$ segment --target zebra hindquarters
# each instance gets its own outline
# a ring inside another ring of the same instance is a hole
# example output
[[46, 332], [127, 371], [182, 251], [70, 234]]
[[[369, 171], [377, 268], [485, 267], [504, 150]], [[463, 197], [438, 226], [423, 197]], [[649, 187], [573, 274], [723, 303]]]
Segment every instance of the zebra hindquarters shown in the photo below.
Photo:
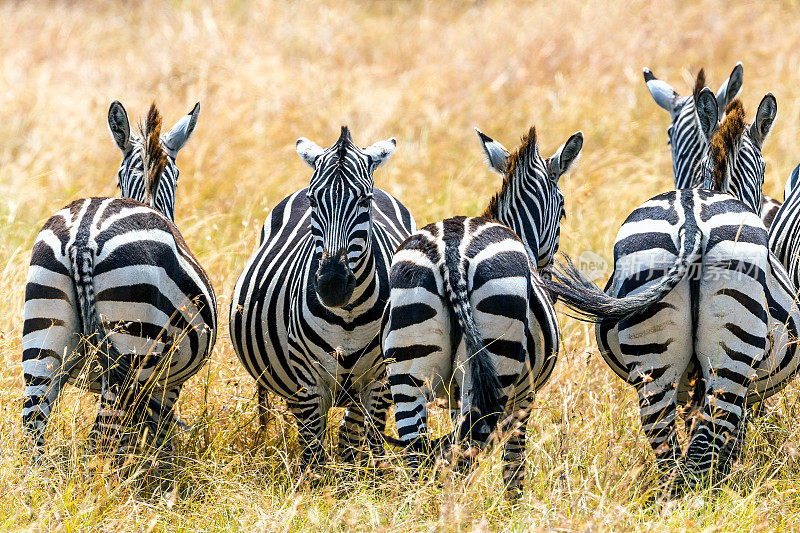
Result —
[[[692, 486], [712, 473], [725, 474], [740, 449], [746, 423], [745, 416], [746, 398], [756, 376], [756, 368], [764, 357], [767, 346], [769, 317], [766, 302], [767, 287], [764, 273], [768, 267], [766, 246], [737, 241], [732, 237], [709, 249], [705, 258], [701, 286], [695, 342], [695, 352], [705, 385], [699, 423], [691, 436], [686, 456], [687, 482]], [[730, 231], [741, 231], [733, 226]]]
[[81, 328], [73, 281], [63, 262], [56, 258], [54, 250], [40, 240], [34, 247], [25, 293], [23, 334], [22, 341], [22, 363], [25, 385], [22, 419], [28, 437], [34, 447], [34, 458], [40, 457], [44, 444], [43, 433], [63, 386], [84, 361], [84, 352], [78, 349]]
[[[618, 343], [609, 344], [613, 349], [618, 346], [619, 352], [614, 358], [627, 367], [627, 380], [637, 391], [642, 428], [654, 452], [658, 467], [665, 475], [674, 468], [682, 454], [676, 431], [676, 419], [678, 403], [678, 390], [681, 379], [690, 363], [694, 352], [692, 341], [692, 294], [689, 278], [684, 278], [661, 300], [642, 313], [621, 320], [618, 325]], [[636, 293], [659, 281], [659, 273], [668, 269], [675, 261], [675, 255], [663, 249], [654, 249], [630, 254], [617, 260], [612, 291], [621, 297]]]

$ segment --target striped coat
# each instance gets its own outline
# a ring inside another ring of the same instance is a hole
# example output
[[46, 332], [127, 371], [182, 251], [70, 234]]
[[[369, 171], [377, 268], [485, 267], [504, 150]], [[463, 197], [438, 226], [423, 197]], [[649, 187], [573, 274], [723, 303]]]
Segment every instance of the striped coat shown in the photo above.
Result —
[[339, 452], [345, 461], [355, 460], [365, 438], [369, 437], [372, 450], [377, 453], [390, 402], [378, 334], [381, 317], [389, 294], [388, 271], [394, 249], [416, 228], [413, 218], [399, 201], [372, 185], [372, 172], [394, 150], [394, 139], [362, 149], [354, 145], [345, 127], [338, 141], [327, 150], [311, 148], [303, 138], [298, 143], [298, 151], [315, 169], [309, 187], [287, 197], [270, 212], [263, 226], [259, 247], [249, 260], [235, 286], [230, 315], [231, 340], [238, 357], [259, 385], [285, 399], [298, 421], [304, 445], [302, 464], [309, 465], [323, 461], [322, 445], [327, 411], [332, 407], [347, 407], [339, 439]]
[[[135, 421], [143, 421], [158, 447], [163, 443], [174, 416], [172, 412], [182, 384], [197, 372], [210, 354], [216, 335], [216, 300], [211, 283], [171, 219], [178, 174], [174, 157], [191, 134], [199, 110], [198, 106], [163, 137], [160, 133], [161, 118], [153, 105], [140, 137], [131, 135], [124, 108], [116, 101], [109, 112], [109, 124], [124, 157], [118, 178], [124, 196], [138, 189], [138, 198], [89, 198], [75, 201], [49, 218], [34, 242], [25, 296], [23, 338], [23, 370], [25, 382], [24, 424], [39, 454], [44, 443], [43, 431], [64, 384], [71, 383], [102, 394], [101, 408], [92, 435], [92, 441], [118, 439], [123, 429]], [[125, 438], [118, 446], [132, 446], [136, 442]]]

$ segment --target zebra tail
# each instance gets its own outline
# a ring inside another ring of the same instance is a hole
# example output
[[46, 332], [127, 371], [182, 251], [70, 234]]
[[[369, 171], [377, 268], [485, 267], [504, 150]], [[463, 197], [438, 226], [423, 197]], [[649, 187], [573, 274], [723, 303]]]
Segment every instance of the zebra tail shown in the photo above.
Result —
[[94, 262], [93, 252], [86, 247], [77, 244], [70, 249], [73, 278], [76, 291], [82, 328], [83, 342], [86, 349], [90, 340], [97, 346], [97, 360], [103, 372], [108, 378], [110, 384], [117, 383], [121, 389], [130, 375], [130, 364], [113, 345], [107, 332], [103, 326], [97, 310], [93, 280]]
[[544, 279], [540, 281], [551, 293], [557, 295], [569, 308], [577, 313], [577, 318], [590, 322], [617, 321], [647, 311], [650, 307], [664, 298], [687, 274], [692, 264], [701, 258], [702, 232], [695, 226], [681, 231], [680, 240], [681, 246], [679, 254], [672, 266], [657, 282], [644, 291], [618, 299], [607, 294], [591, 281], [583, 276], [569, 257], [564, 253], [565, 262], [558, 262], [560, 269], [551, 270], [552, 279]]
[[490, 354], [485, 348], [483, 341], [474, 320], [472, 309], [468, 299], [467, 284], [460, 268], [461, 258], [456, 249], [446, 247], [445, 254], [447, 280], [446, 278], [444, 285], [450, 307], [456, 318], [456, 323], [465, 340], [468, 364], [472, 386], [470, 401], [472, 407], [461, 427], [460, 438], [464, 439], [471, 436], [472, 440], [480, 442], [484, 440], [481, 436], [490, 433], [495, 427], [504, 407], [501, 403], [502, 389]]

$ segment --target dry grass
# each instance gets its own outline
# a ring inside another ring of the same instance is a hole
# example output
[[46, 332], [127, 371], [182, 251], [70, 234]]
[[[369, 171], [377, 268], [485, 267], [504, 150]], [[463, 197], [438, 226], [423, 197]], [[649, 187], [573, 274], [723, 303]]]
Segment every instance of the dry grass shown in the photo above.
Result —
[[[628, 212], [646, 198], [671, 186], [671, 162], [666, 140], [667, 114], [653, 103], [640, 76], [644, 65], [688, 94], [696, 71], [704, 65], [714, 88], [740, 59], [745, 65], [743, 99], [750, 118], [763, 94], [772, 90], [779, 103], [778, 120], [765, 149], [768, 193], [778, 196], [798, 156], [800, 64], [800, 21], [791, 3], [659, 2], [527, 3], [516, 7], [503, 2], [351, 2], [323, 8], [314, 2], [274, 3], [239, 0], [209, 7], [204, 1], [175, 1], [168, 3], [3, 3], [0, 7], [0, 241], [0, 286], [5, 302], [0, 308], [0, 528], [39, 530], [267, 530], [340, 529], [408, 531], [571, 529], [657, 530], [676, 529], [785, 529], [800, 524], [799, 398], [796, 384], [772, 403], [770, 414], [753, 425], [744, 456], [720, 493], [698, 493], [666, 507], [652, 504], [652, 455], [639, 427], [634, 394], [599, 359], [590, 328], [564, 318], [562, 353], [553, 378], [539, 396], [530, 431], [527, 491], [516, 507], [503, 502], [496, 455], [469, 481], [412, 485], [401, 471], [374, 478], [363, 471], [339, 472], [324, 487], [297, 486], [290, 474], [296, 460], [293, 426], [278, 417], [265, 448], [255, 448], [253, 385], [232, 351], [227, 334], [227, 308], [232, 287], [256, 241], [257, 229], [271, 205], [306, 183], [310, 172], [293, 152], [294, 140], [302, 134], [322, 144], [333, 141], [341, 124], [348, 124], [361, 144], [396, 135], [400, 144], [390, 163], [376, 173], [377, 184], [403, 199], [421, 224], [455, 214], [476, 214], [498, 185], [497, 177], [483, 168], [473, 125], [511, 146], [534, 121], [547, 154], [578, 128], [586, 137], [583, 159], [563, 181], [568, 213], [562, 232], [562, 249], [574, 254], [594, 249], [608, 259], [616, 230]], [[201, 99], [202, 111], [195, 137], [179, 157], [181, 176], [176, 221], [212, 278], [219, 296], [223, 327], [211, 363], [185, 389], [179, 410], [195, 429], [182, 445], [184, 464], [176, 476], [180, 490], [168, 494], [93, 473], [80, 455], [95, 403], [73, 389], [66, 395], [49, 437], [60, 463], [52, 469], [28, 473], [18, 455], [22, 382], [20, 361], [23, 289], [31, 243], [45, 218], [75, 197], [116, 194], [114, 179], [120, 156], [104, 124], [108, 104], [117, 97], [136, 116], [155, 98], [170, 125]]]

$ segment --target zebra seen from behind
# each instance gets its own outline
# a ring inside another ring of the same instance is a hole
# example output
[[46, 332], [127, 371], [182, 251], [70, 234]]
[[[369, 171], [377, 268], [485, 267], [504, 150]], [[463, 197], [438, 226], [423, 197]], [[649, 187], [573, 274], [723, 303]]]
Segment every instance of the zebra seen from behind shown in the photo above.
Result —
[[[708, 140], [703, 136], [696, 118], [694, 102], [698, 94], [706, 85], [706, 77], [703, 68], [698, 73], [692, 95], [682, 97], [667, 83], [655, 77], [649, 68], [645, 68], [643, 72], [646, 85], [656, 103], [671, 114], [671, 123], [667, 131], [673, 162], [673, 175], [676, 189], [682, 189], [702, 186], [703, 177], [700, 170], [700, 162], [708, 151]], [[740, 92], [743, 82], [743, 67], [741, 61], [735, 66], [730, 75], [722, 84], [715, 95], [717, 103], [718, 117], [722, 119], [726, 105], [735, 99]], [[766, 227], [769, 227], [781, 204], [778, 200], [765, 196], [761, 206], [756, 211], [761, 217]]]
[[[705, 188], [682, 189], [658, 195], [634, 210], [620, 228], [614, 247], [614, 271], [604, 294], [569, 262], [545, 285], [581, 316], [597, 323], [596, 332], [602, 355], [615, 372], [638, 390], [641, 424], [663, 472], [674, 475], [668, 487], [673, 494], [715, 474], [725, 473], [739, 452], [746, 427], [746, 406], [771, 396], [783, 388], [796, 373], [800, 359], [796, 352], [800, 315], [794, 302], [794, 289], [783, 268], [768, 248], [767, 231], [753, 209], [760, 205], [765, 167], [760, 148], [772, 125], [778, 106], [770, 93], [761, 102], [754, 122], [747, 126], [742, 105], [737, 99], [727, 106], [725, 121], [719, 127], [715, 95], [706, 87], [694, 102], [701, 131], [710, 141], [710, 150], [701, 164]], [[690, 439], [684, 456], [677, 438], [676, 417], [678, 407], [699, 404], [699, 412], [689, 428]]]
[[394, 138], [363, 148], [356, 147], [346, 126], [342, 128], [340, 138], [327, 150], [304, 138], [298, 139], [296, 149], [301, 158], [314, 169], [308, 186], [284, 199], [270, 212], [263, 226], [260, 243], [237, 282], [231, 304], [230, 329], [234, 350], [260, 389], [266, 389], [285, 399], [297, 421], [303, 450], [301, 460], [303, 466], [319, 464], [323, 458], [323, 442], [327, 413], [331, 407], [346, 407], [338, 442], [339, 454], [346, 462], [357, 459], [366, 439], [373, 454], [382, 452], [382, 436], [390, 403], [378, 336], [382, 314], [389, 296], [388, 269], [395, 249], [415, 228], [413, 217], [399, 201], [373, 185], [373, 172], [391, 156], [397, 143]]
[[197, 372], [210, 354], [216, 338], [216, 302], [211, 283], [173, 222], [178, 173], [175, 158], [193, 132], [199, 113], [199, 103], [167, 133], [161, 136], [161, 117], [154, 104], [138, 134], [132, 132], [125, 108], [116, 100], [109, 109], [108, 122], [114, 140], [124, 155], [117, 177], [122, 198], [90, 198], [77, 200], [49, 218], [34, 243], [25, 294], [22, 362], [25, 384], [23, 422], [38, 457], [43, 449], [45, 427], [65, 383], [71, 383], [101, 394], [100, 409], [89, 440], [119, 445], [119, 451], [135, 446], [136, 432], [125, 430], [133, 421], [143, 421], [156, 448], [162, 445], [175, 416], [173, 410], [183, 383]]
[[[393, 257], [390, 276], [391, 294], [384, 320], [383, 343], [399, 436], [407, 448], [427, 455], [435, 447], [427, 434], [427, 403], [436, 397], [448, 399], [454, 415], [460, 400], [456, 433], [458, 439], [482, 448], [499, 423], [508, 436], [504, 449], [504, 479], [512, 495], [520, 494], [524, 480], [524, 455], [526, 427], [533, 395], [550, 377], [558, 352], [558, 325], [550, 297], [537, 282], [537, 268], [549, 265], [559, 243], [559, 224], [564, 215], [564, 199], [557, 181], [577, 159], [583, 144], [582, 132], [575, 133], [547, 160], [540, 155], [535, 128], [531, 128], [513, 155], [491, 138], [478, 131], [490, 167], [504, 175], [502, 186], [480, 217], [453, 217], [424, 227], [403, 242]], [[412, 468], [420, 462], [417, 452], [408, 458]], [[470, 448], [466, 454], [473, 455], [477, 448]]]

